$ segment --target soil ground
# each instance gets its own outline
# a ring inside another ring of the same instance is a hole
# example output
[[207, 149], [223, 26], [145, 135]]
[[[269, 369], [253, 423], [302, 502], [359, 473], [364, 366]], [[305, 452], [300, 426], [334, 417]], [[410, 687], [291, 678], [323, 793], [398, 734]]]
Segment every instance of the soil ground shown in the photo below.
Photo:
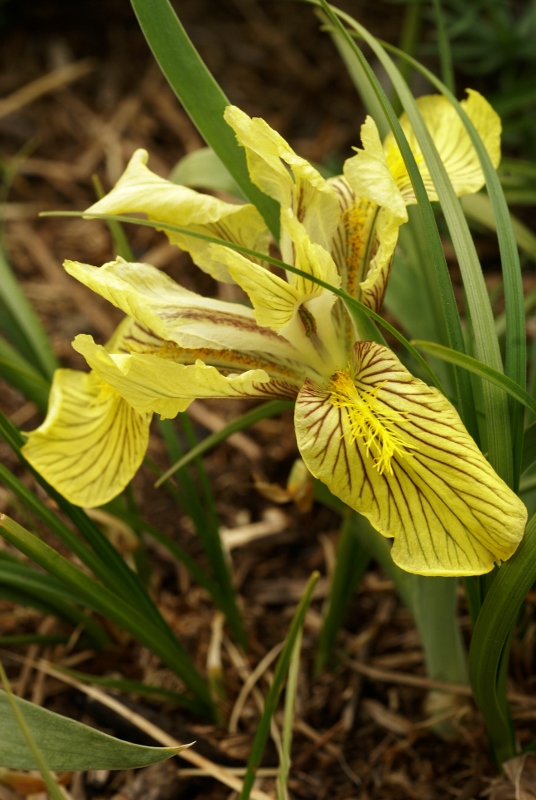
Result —
[[[342, 800], [417, 798], [423, 800], [536, 797], [530, 762], [518, 773], [499, 778], [489, 760], [484, 725], [467, 694], [461, 695], [452, 722], [455, 738], [447, 743], [432, 731], [422, 649], [408, 612], [399, 603], [391, 583], [372, 564], [355, 594], [330, 670], [313, 682], [311, 675], [323, 603], [328, 590], [340, 520], [320, 505], [304, 512], [292, 505], [279, 506], [255, 489], [257, 479], [284, 485], [297, 454], [290, 413], [262, 422], [213, 451], [206, 459], [222, 527], [242, 539], [232, 550], [233, 567], [251, 646], [241, 665], [252, 671], [282, 640], [311, 571], [323, 574], [305, 625], [289, 790], [291, 798]], [[44, 209], [84, 209], [94, 201], [93, 173], [107, 189], [117, 181], [135, 148], [149, 149], [152, 169], [165, 177], [182, 156], [203, 144], [152, 60], [127, 0], [76, 3], [56, 2], [4, 3], [1, 7], [0, 92], [12, 105], [0, 100], [0, 151], [4, 164], [19, 161], [3, 216], [7, 224], [6, 248], [16, 274], [42, 320], [63, 366], [84, 367], [69, 345], [75, 333], [86, 332], [105, 342], [121, 315], [65, 275], [60, 264], [66, 258], [99, 265], [115, 256], [107, 230], [101, 222], [36, 217]], [[364, 111], [332, 45], [308, 7], [282, 2], [263, 4], [248, 0], [186, 0], [175, 4], [189, 33], [230, 99], [251, 114], [265, 117], [304, 157], [340, 165], [357, 141]], [[81, 774], [66, 780], [73, 799], [172, 800], [236, 798], [236, 794], [214, 778], [177, 772], [186, 766], [177, 759], [144, 771]], [[152, 594], [200, 669], [204, 670], [216, 615], [209, 599], [161, 549], [149, 544]], [[227, 768], [244, 765], [259, 716], [255, 701], [248, 698], [235, 730], [210, 726], [178, 710], [121, 695], [122, 703], [182, 741], [196, 740], [195, 750]], [[22, 696], [131, 740], [148, 741], [139, 729], [82, 692], [6, 657], [14, 688]], [[174, 687], [174, 678], [146, 651], [115, 630], [116, 647], [101, 654], [47, 647], [15, 648], [12, 653], [69, 664], [98, 675], [117, 675]], [[150, 228], [128, 230], [136, 257], [162, 268], [190, 289], [216, 296], [219, 287]], [[164, 492], [153, 489], [150, 472], [142, 470], [135, 480], [135, 496], [144, 516], [205, 563], [191, 525]], [[512, 691], [514, 718], [521, 744], [535, 738], [536, 708], [530, 697], [534, 623], [527, 621], [524, 637], [514, 654]], [[353, 1], [343, 5], [380, 37], [397, 42], [404, 14], [401, 5]], [[0, 601], [0, 634], [56, 631], [58, 622]], [[196, 403], [191, 407], [197, 435], [202, 438], [247, 408], [244, 403]], [[35, 408], [4, 383], [0, 403], [12, 420], [28, 430], [40, 422]], [[223, 712], [230, 714], [243, 684], [233, 647], [224, 640], [222, 659], [227, 702]], [[155, 435], [150, 456], [165, 466], [164, 446]], [[9, 492], [0, 488], [0, 510], [16, 514]], [[275, 796], [273, 777], [259, 777], [256, 787]], [[263, 764], [268, 769], [277, 765], [276, 749], [270, 743]], [[26, 789], [16, 779], [20, 795], [40, 797], [38, 784]], [[0, 782], [0, 800], [11, 800], [18, 795]], [[1, 459], [17, 470], [5, 445], [0, 444]], [[468, 615], [461, 601], [461, 628], [469, 630]], [[258, 683], [265, 696], [269, 667]], [[32, 83], [46, 76], [53, 78], [50, 84]], [[33, 86], [33, 96], [19, 92]]]

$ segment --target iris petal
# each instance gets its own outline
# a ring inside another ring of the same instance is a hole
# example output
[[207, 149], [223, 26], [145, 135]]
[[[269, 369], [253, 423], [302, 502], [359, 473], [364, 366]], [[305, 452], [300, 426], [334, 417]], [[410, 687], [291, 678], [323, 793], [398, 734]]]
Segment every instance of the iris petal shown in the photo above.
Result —
[[[235, 132], [239, 143], [245, 148], [250, 178], [260, 189], [278, 202], [283, 210], [290, 209], [298, 220], [303, 224], [311, 241], [329, 250], [339, 219], [338, 201], [328, 181], [306, 160], [297, 155], [286, 141], [261, 118], [251, 118], [237, 107], [229, 106], [224, 113], [225, 119]], [[283, 258], [289, 260], [288, 240], [281, 242]]]
[[[144, 150], [137, 150], [132, 157], [123, 175], [111, 192], [89, 208], [86, 213], [106, 213], [110, 214], [145, 213], [150, 220], [187, 228], [195, 232], [237, 243], [262, 253], [268, 253], [269, 233], [260, 214], [253, 205], [236, 205], [173, 183], [158, 176], [147, 168], [148, 153]], [[171, 243], [190, 253], [195, 263], [219, 281], [232, 282], [224, 265], [214, 260], [210, 254], [210, 244], [202, 240], [174, 232], [165, 231]]]
[[269, 329], [259, 327], [251, 310], [246, 306], [201, 296], [182, 287], [166, 275], [150, 265], [139, 263], [129, 263], [119, 258], [99, 268], [77, 262], [67, 261], [63, 264], [67, 272], [144, 325], [162, 339], [174, 342], [185, 348], [228, 349], [250, 353], [267, 354], [272, 358], [289, 364], [298, 354], [292, 344]]
[[527, 516], [526, 507], [496, 474], [466, 431], [455, 409], [437, 390], [414, 378], [388, 349], [375, 343], [361, 342], [355, 344], [351, 366], [344, 374], [336, 374], [330, 383], [322, 386], [307, 380], [298, 397], [295, 419], [299, 448], [310, 471], [351, 507], [363, 514], [382, 535], [394, 538], [392, 558], [402, 569], [425, 575], [469, 575], [489, 572], [495, 564], [510, 557], [522, 538]]
[[198, 361], [193, 364], [181, 364], [153, 355], [142, 355], [134, 353], [127, 355], [109, 354], [102, 346], [96, 345], [91, 336], [79, 335], [74, 340], [73, 347], [84, 356], [89, 365], [105, 383], [112, 387], [139, 413], [155, 412], [163, 418], [172, 418], [182, 411], [196, 398], [278, 397], [294, 397], [297, 388], [285, 383], [271, 380], [268, 374], [262, 369], [249, 370], [241, 374], [223, 375], [215, 368]]
[[72, 503], [86, 507], [93, 507], [106, 503], [123, 490], [140, 467], [148, 445], [150, 414], [138, 414], [118, 393], [102, 382], [95, 374], [63, 369], [55, 372], [47, 417], [44, 423], [30, 434], [22, 452], [31, 465], [52, 485]]

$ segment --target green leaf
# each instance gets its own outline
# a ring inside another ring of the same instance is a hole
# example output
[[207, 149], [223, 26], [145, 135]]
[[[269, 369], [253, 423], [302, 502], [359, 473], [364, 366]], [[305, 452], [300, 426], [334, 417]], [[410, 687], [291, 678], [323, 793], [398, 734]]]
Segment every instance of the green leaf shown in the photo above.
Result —
[[[415, 192], [424, 230], [424, 239], [428, 247], [430, 260], [439, 295], [444, 324], [450, 346], [459, 351], [463, 352], [465, 348], [462, 329], [452, 285], [433, 211], [412, 152], [392, 106], [376, 76], [359, 48], [336, 16], [332, 7], [324, 0], [319, 0], [313, 4], [321, 6], [334, 28], [350, 47], [361, 64], [368, 80], [372, 86], [386, 116], [403, 158]], [[478, 430], [470, 378], [462, 372], [456, 372], [456, 381], [459, 411], [464, 422], [474, 439], [478, 441]], [[407, 102], [407, 94], [413, 103], [413, 98], [407, 89], [404, 98], [399, 88], [399, 82], [405, 85], [398, 71], [390, 59], [385, 63], [386, 54], [376, 40], [360, 25], [348, 15], [343, 12], [336, 12], [363, 37], [383, 63], [387, 70], [399, 77], [399, 81], [395, 82], [392, 73], [390, 76], [401, 99]], [[425, 148], [419, 139], [423, 153]]]
[[[506, 329], [506, 346], [505, 373], [524, 388], [526, 380], [526, 341], [521, 274], [515, 236], [503, 190], [485, 147], [464, 110], [450, 90], [432, 73], [409, 56], [386, 44], [387, 49], [392, 50], [410, 63], [447, 97], [458, 113], [477, 152], [485, 178], [489, 196], [495, 218], [503, 273], [507, 324]], [[475, 331], [478, 358], [500, 371], [502, 364], [496, 345], [496, 338], [491, 331], [491, 312], [483, 279], [476, 267], [478, 261], [472, 247], [461, 260], [456, 239], [469, 239], [458, 213], [459, 204], [453, 204], [450, 210], [444, 205], [444, 211], [460, 262], [461, 274], [468, 273], [464, 280], [473, 324], [477, 323]], [[495, 463], [495, 450], [499, 457], [499, 466], [505, 470], [510, 460], [512, 471], [510, 482], [515, 489], [519, 478], [523, 433], [523, 418], [521, 410], [510, 404], [509, 415], [511, 420], [512, 454], [511, 459], [508, 440], [501, 426], [501, 419], [504, 415], [504, 408], [492, 409], [492, 416], [488, 421], [488, 434], [492, 433], [490, 460], [503, 478], [508, 478], [508, 471], [502, 472]], [[458, 218], [452, 228], [449, 220], [453, 210]], [[488, 390], [485, 399], [489, 410], [493, 399]], [[429, 165], [434, 184], [438, 187], [434, 173]], [[422, 147], [427, 163], [429, 157]]]
[[160, 486], [174, 474], [197, 458], [202, 456], [235, 433], [250, 427], [258, 421], [274, 416], [294, 406], [294, 401], [276, 400], [264, 403], [246, 412], [229, 423], [224, 428], [211, 434], [202, 440], [177, 461], [156, 481], [155, 486]]
[[41, 412], [46, 412], [50, 387], [50, 382], [42, 376], [43, 375], [0, 335], [0, 376], [10, 384], [21, 391], [28, 400], [34, 401]]
[[169, 176], [169, 180], [177, 184], [209, 190], [216, 190], [225, 192], [243, 201], [245, 198], [233, 177], [212, 148], [202, 148], [187, 154], [175, 165]]
[[[497, 227], [496, 219], [493, 214], [493, 208], [489, 198], [485, 193], [479, 193], [474, 195], [467, 195], [462, 197], [460, 201], [465, 212], [468, 217], [480, 223], [490, 229], [496, 231]], [[536, 236], [529, 227], [511, 213], [510, 220], [517, 245], [522, 250], [534, 261], [536, 261]], [[536, 203], [536, 196], [534, 200]]]
[[238, 145], [234, 132], [225, 122], [223, 116], [224, 110], [230, 103], [200, 57], [168, 0], [131, 0], [135, 12], [142, 30], [161, 69], [182, 104], [208, 145], [213, 149], [232, 176], [245, 196], [256, 206], [277, 241], [279, 230], [279, 206], [252, 184], [247, 168], [244, 150]]
[[526, 472], [536, 461], [536, 421], [533, 421], [525, 431], [523, 452], [521, 468], [522, 473]]
[[51, 380], [54, 371], [58, 365], [47, 336], [31, 306], [21, 290], [8, 262], [0, 249], [0, 298], [8, 310], [18, 331], [27, 345], [28, 349], [27, 355], [31, 357], [32, 362], [44, 378]]
[[[183, 507], [194, 523], [196, 530], [207, 556], [219, 589], [214, 599], [221, 607], [235, 636], [242, 646], [246, 646], [247, 641], [242, 619], [236, 603], [236, 598], [228, 561], [223, 550], [220, 534], [220, 526], [208, 477], [201, 459], [197, 456], [195, 463], [198, 480], [198, 486], [187, 469], [182, 470], [178, 476], [182, 486]], [[182, 455], [182, 448], [172, 420], [160, 420], [159, 422], [166, 446], [172, 458]], [[189, 444], [193, 448], [197, 443], [191, 422], [186, 413], [180, 413], [179, 420]]]
[[[32, 736], [50, 770], [130, 769], [147, 766], [172, 757], [190, 745], [178, 747], [150, 747], [128, 743], [14, 696], [14, 701], [31, 731]], [[28, 748], [27, 742], [9, 702], [7, 694], [0, 690], [0, 765], [14, 769], [37, 769], [38, 765]]]
[[88, 685], [101, 686], [106, 688], [118, 690], [123, 693], [133, 694], [151, 699], [157, 698], [177, 706], [181, 706], [189, 709], [195, 712], [196, 708], [191, 699], [183, 694], [176, 691], [134, 680], [127, 679], [120, 677], [101, 677], [94, 674], [89, 674], [70, 669], [59, 665], [55, 665], [55, 670]]
[[455, 82], [452, 64], [452, 58], [449, 39], [446, 29], [444, 16], [442, 10], [440, 0], [433, 0], [434, 14], [436, 22], [440, 61], [442, 74], [444, 83], [452, 91], [454, 91]]
[[181, 678], [196, 697], [204, 713], [211, 716], [213, 709], [208, 690], [207, 685], [192, 663], [183, 647], [169, 629], [168, 633], [152, 623], [152, 619], [146, 616], [108, 588], [98, 583], [78, 567], [72, 564], [47, 544], [5, 515], [0, 514], [0, 534], [21, 552], [55, 577], [80, 599], [80, 602], [111, 620], [125, 630], [154, 653]]
[[432, 342], [413, 340], [412, 344], [430, 354], [436, 357], [463, 368], [502, 389], [510, 396], [536, 414], [536, 401], [517, 383], [503, 373], [497, 371], [471, 356], [457, 352], [443, 345]]
[[41, 573], [27, 565], [0, 559], [0, 597], [14, 600], [20, 605], [35, 608], [48, 615], [52, 615], [68, 621], [73, 627], [80, 626], [91, 640], [94, 647], [101, 648], [110, 644], [110, 640], [106, 633], [99, 623], [91, 617], [83, 612], [75, 605], [80, 599], [75, 594], [67, 591], [61, 583], [51, 576]]
[[313, 592], [319, 577], [319, 572], [314, 572], [310, 577], [303, 596], [294, 615], [283, 649], [277, 662], [272, 683], [265, 701], [265, 705], [259, 721], [253, 742], [241, 793], [238, 800], [248, 800], [255, 778], [256, 772], [260, 764], [269, 733], [272, 718], [276, 710], [278, 701], [288, 670], [297, 639], [302, 629], [306, 613], [312, 598]]
[[[386, 70], [399, 96], [418, 141], [438, 195], [458, 259], [466, 294], [474, 335], [476, 353], [479, 359], [499, 372], [504, 371], [488, 294], [476, 250], [460, 205], [442, 162], [419, 112], [415, 100], [392, 60], [378, 41], [359, 24], [344, 15], [348, 22], [370, 46]], [[511, 487], [514, 483], [515, 474], [508, 403], [507, 398], [488, 382], [483, 387], [488, 436], [489, 459], [498, 473]], [[444, 94], [456, 104], [456, 109], [466, 126], [479, 155], [487, 179], [491, 163], [483, 145], [462, 108], [444, 86]], [[508, 296], [512, 299], [512, 335], [519, 339], [519, 304], [518, 299], [519, 280], [514, 277], [515, 268], [507, 272], [515, 284]], [[450, 340], [450, 346], [463, 353], [464, 345], [456, 346]], [[519, 373], [516, 365], [514, 380], [520, 384]], [[394, 133], [405, 161], [406, 157], [393, 127]], [[516, 443], [519, 437], [516, 423]], [[513, 419], [518, 420], [520, 415], [515, 414]], [[491, 171], [496, 178], [495, 171], [491, 165]], [[420, 208], [421, 199], [416, 192]], [[323, 7], [326, 0], [321, 0]]]
[[323, 616], [323, 620], [318, 642], [318, 648], [314, 668], [314, 674], [318, 675], [323, 669], [333, 649], [338, 632], [343, 623], [356, 586], [361, 579], [369, 563], [369, 553], [361, 544], [355, 532], [354, 527], [356, 518], [356, 514], [346, 514], [342, 524], [337, 548], [335, 569], [332, 577], [329, 595]]
[[128, 599], [137, 612], [146, 615], [153, 625], [174, 642], [174, 636], [137, 575], [131, 570], [118, 552], [96, 524], [87, 515], [83, 509], [73, 505], [46, 483], [42, 477], [27, 464], [21, 453], [23, 439], [21, 434], [0, 411], [0, 433], [50, 496], [71, 520], [77, 530], [91, 546], [89, 547], [49, 508], [12, 473], [0, 463], [0, 478], [68, 547], [70, 551], [78, 556], [108, 588]]
[[505, 680], [511, 637], [521, 607], [526, 595], [536, 580], [536, 516], [532, 516], [527, 526], [525, 536], [514, 555], [499, 568], [486, 596], [473, 632], [469, 658], [469, 672], [475, 700], [485, 719], [491, 741], [499, 764], [517, 755], [508, 704], [505, 691]]

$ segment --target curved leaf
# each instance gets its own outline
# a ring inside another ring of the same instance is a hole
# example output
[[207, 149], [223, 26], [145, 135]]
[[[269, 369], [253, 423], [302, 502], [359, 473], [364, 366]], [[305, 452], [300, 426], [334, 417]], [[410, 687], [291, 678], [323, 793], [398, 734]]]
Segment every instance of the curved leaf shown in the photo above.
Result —
[[[189, 746], [173, 747], [151, 747], [128, 743], [19, 698], [11, 696], [31, 731], [34, 740], [50, 770], [130, 769], [147, 766], [169, 758]], [[27, 742], [5, 692], [0, 690], [0, 729], [2, 733], [0, 740], [0, 766], [16, 769], [34, 769], [38, 767], [28, 748]]]

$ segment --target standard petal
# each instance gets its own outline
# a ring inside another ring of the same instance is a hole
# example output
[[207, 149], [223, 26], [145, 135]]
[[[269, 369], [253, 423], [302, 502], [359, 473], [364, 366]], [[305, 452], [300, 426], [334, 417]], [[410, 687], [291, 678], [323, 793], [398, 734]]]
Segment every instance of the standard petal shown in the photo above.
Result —
[[373, 119], [369, 115], [361, 128], [361, 136], [363, 149], [357, 149], [357, 155], [347, 160], [344, 165], [344, 175], [355, 195], [360, 198], [366, 198], [381, 206], [390, 210], [392, 214], [401, 224], [407, 220], [406, 200], [402, 195], [398, 183], [397, 174], [392, 172], [392, 164], [388, 160], [380, 139], [377, 127]]
[[263, 369], [249, 370], [241, 374], [223, 375], [215, 368], [198, 361], [194, 364], [180, 364], [155, 355], [145, 355], [133, 353], [128, 355], [109, 354], [104, 347], [95, 344], [91, 336], [79, 335], [74, 340], [73, 347], [82, 354], [92, 369], [139, 413], [155, 412], [163, 418], [173, 418], [197, 398], [279, 397], [293, 397], [296, 393], [295, 387], [271, 379]]
[[[236, 205], [173, 183], [154, 174], [147, 167], [148, 153], [144, 150], [137, 150], [132, 157], [125, 172], [111, 192], [89, 208], [86, 213], [106, 213], [110, 214], [145, 213], [150, 220], [176, 225], [200, 233], [239, 244], [261, 253], [268, 253], [269, 233], [261, 216], [253, 205]], [[218, 280], [230, 282], [230, 278], [224, 265], [214, 260], [210, 254], [210, 243], [175, 232], [165, 231], [171, 243], [190, 253], [195, 263]]]
[[106, 503], [122, 491], [130, 481], [140, 466], [148, 445], [150, 414], [139, 414], [115, 391], [94, 374], [62, 369], [55, 372], [50, 398], [49, 409], [45, 422], [30, 434], [22, 450], [26, 459], [50, 484], [75, 505], [94, 507]]
[[[330, 298], [324, 311], [328, 313], [335, 300], [334, 294], [313, 281], [288, 272], [286, 281], [263, 267], [256, 265], [235, 251], [214, 244], [213, 249], [224, 250], [216, 256], [227, 263], [231, 276], [247, 293], [253, 305], [258, 325], [269, 327], [276, 331], [284, 330], [298, 312], [303, 304], [323, 294]], [[289, 209], [282, 209], [282, 226], [292, 242], [294, 257], [294, 264], [297, 268], [338, 288], [341, 281], [336, 265], [328, 252], [320, 245], [312, 243], [305, 230]]]
[[[479, 191], [484, 184], [484, 178], [478, 157], [464, 126], [455, 109], [443, 95], [429, 95], [417, 99], [419, 110], [429, 131], [457, 195], [461, 196]], [[461, 104], [481, 137], [494, 166], [498, 166], [500, 159], [500, 144], [501, 122], [499, 117], [482, 95], [473, 90], [467, 90], [468, 96]], [[388, 166], [403, 196], [406, 203], [416, 203], [415, 195], [403, 159], [391, 132], [386, 138], [384, 145]], [[407, 117], [404, 113], [399, 120], [417, 161], [430, 200], [438, 200], [437, 194], [414, 133]]]
[[386, 348], [375, 343], [360, 342], [355, 345], [351, 369], [335, 375], [328, 386], [320, 386], [307, 381], [298, 397], [296, 408], [296, 430], [302, 457], [312, 473], [325, 482], [334, 493], [350, 506], [366, 516], [382, 535], [394, 538], [392, 558], [404, 570], [425, 575], [468, 575], [485, 573], [513, 554], [523, 535], [527, 514], [526, 507], [496, 474], [467, 433], [455, 409], [437, 390], [412, 377], [395, 356]]
[[[225, 111], [225, 120], [235, 131], [239, 144], [245, 148], [249, 172], [252, 180], [260, 189], [278, 202], [283, 209], [291, 209], [298, 220], [302, 222], [311, 240], [329, 250], [339, 219], [339, 209], [337, 199], [330, 185], [310, 163], [296, 154], [284, 139], [261, 118], [251, 118], [237, 107], [229, 106]], [[282, 243], [283, 258], [287, 259], [288, 255], [284, 243]]]

